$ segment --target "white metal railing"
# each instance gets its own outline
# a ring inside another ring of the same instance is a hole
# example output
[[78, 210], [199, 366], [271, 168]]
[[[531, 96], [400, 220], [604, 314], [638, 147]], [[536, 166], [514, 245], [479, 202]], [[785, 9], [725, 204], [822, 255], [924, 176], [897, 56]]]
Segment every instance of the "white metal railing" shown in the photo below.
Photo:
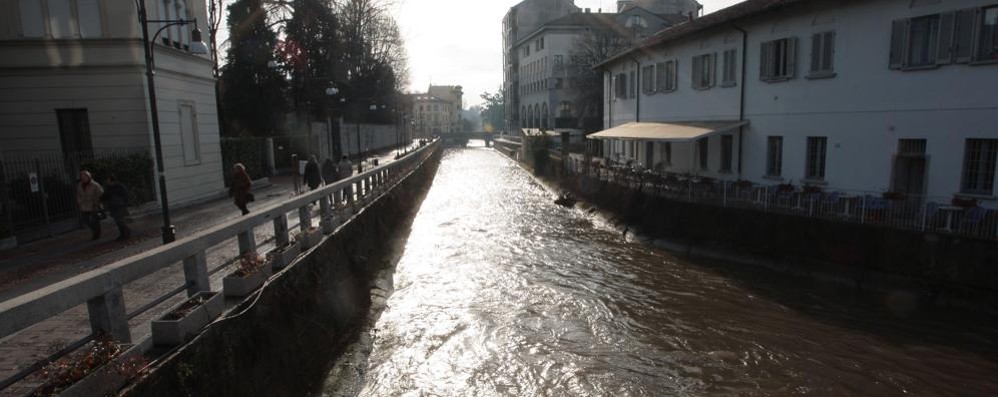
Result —
[[175, 242], [82, 274], [0, 303], [0, 339], [55, 316], [66, 310], [87, 303], [92, 333], [107, 335], [120, 342], [131, 342], [131, 337], [121, 288], [131, 282], [182, 261], [189, 295], [210, 290], [206, 250], [237, 238], [240, 254], [257, 252], [254, 228], [273, 222], [277, 247], [290, 242], [287, 213], [298, 210], [300, 230], [305, 231], [312, 227], [311, 203], [320, 202], [320, 227], [325, 234], [333, 233], [339, 222], [334, 206], [338, 203], [345, 209], [352, 209], [356, 212], [390, 187], [403, 180], [423, 163], [440, 145], [435, 140], [398, 160], [295, 197], [287, 201], [193, 234]]
[[572, 173], [587, 173], [595, 179], [640, 189], [646, 193], [681, 201], [784, 213], [802, 216], [882, 226], [908, 230], [958, 235], [998, 241], [998, 210], [982, 207], [973, 202], [961, 202], [950, 197], [896, 194], [881, 192], [774, 184], [770, 185], [740, 181], [720, 180], [680, 174], [665, 174], [648, 171], [637, 171], [627, 167], [600, 166], [586, 165], [582, 159], [572, 156], [564, 165], [565, 170]]

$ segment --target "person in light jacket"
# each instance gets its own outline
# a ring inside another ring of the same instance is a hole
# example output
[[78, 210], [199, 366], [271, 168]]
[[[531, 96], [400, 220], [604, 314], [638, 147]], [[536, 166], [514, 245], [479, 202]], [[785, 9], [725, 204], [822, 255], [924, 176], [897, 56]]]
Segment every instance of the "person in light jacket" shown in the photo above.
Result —
[[251, 193], [252, 181], [245, 168], [241, 163], [235, 163], [233, 167], [231, 185], [229, 191], [229, 196], [233, 198], [235, 204], [241, 211], [243, 216], [250, 213], [247, 207], [248, 203], [254, 201]]
[[117, 181], [116, 177], [112, 174], [105, 177], [105, 191], [101, 198], [104, 206], [113, 218], [119, 232], [119, 235], [116, 240], [121, 241], [127, 240], [130, 236], [131, 232], [126, 222], [128, 214], [129, 194], [127, 187]]
[[92, 179], [92, 174], [85, 170], [80, 172], [79, 177], [79, 181], [76, 186], [76, 199], [78, 207], [80, 211], [82, 223], [88, 227], [92, 233], [92, 240], [98, 240], [101, 235], [101, 230], [100, 219], [98, 214], [101, 209], [101, 197], [104, 191], [101, 185]]

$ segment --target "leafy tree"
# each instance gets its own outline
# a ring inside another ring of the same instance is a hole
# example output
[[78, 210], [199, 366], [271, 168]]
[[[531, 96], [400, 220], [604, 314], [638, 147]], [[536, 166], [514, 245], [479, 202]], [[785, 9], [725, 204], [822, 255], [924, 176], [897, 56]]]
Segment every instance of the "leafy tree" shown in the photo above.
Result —
[[505, 115], [505, 98], [501, 87], [493, 94], [486, 92], [480, 96], [485, 102], [483, 110], [481, 112], [481, 116], [483, 127], [486, 132], [491, 132], [503, 128]]
[[226, 65], [222, 68], [221, 85], [223, 107], [229, 134], [239, 133], [260, 136], [272, 135], [280, 128], [284, 113], [287, 109], [284, 94], [285, 81], [276, 69], [270, 66], [275, 59], [274, 50], [277, 43], [277, 34], [267, 25], [267, 14], [263, 7], [263, 0], [236, 0], [229, 7], [228, 27], [230, 32], [230, 44]]
[[335, 102], [325, 92], [334, 82], [343, 78], [342, 66], [339, 61], [341, 47], [338, 18], [327, 0], [292, 0], [290, 4], [292, 9], [290, 17], [285, 26], [285, 39], [279, 48], [279, 53], [290, 75], [290, 89], [295, 108], [301, 110], [307, 110], [317, 118], [321, 119], [330, 114]]
[[[396, 102], [401, 88], [407, 86], [409, 79], [404, 41], [399, 26], [390, 13], [390, 3], [386, 0], [343, 0], [338, 9], [340, 20], [340, 35], [343, 47], [343, 61], [346, 72], [346, 79], [352, 92], [345, 92], [347, 99], [353, 103], [355, 110], [354, 117], [366, 118], [370, 121], [390, 122], [394, 119], [389, 110]], [[379, 110], [372, 112], [366, 110], [371, 104], [379, 106]]]

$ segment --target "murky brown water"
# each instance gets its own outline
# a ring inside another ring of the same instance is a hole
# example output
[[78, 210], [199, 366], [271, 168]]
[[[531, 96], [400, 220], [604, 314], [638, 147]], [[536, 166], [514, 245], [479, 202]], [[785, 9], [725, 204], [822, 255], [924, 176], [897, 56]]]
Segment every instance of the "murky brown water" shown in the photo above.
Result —
[[585, 212], [552, 205], [551, 195], [510, 161], [483, 147], [446, 152], [433, 186], [414, 222], [408, 243], [390, 283], [395, 290], [383, 300], [385, 309], [329, 377], [324, 394], [376, 396], [611, 395], [798, 395], [998, 395], [998, 352], [994, 317], [966, 318], [947, 313], [914, 314], [903, 310], [904, 295], [883, 299], [797, 279], [763, 269], [690, 262], [643, 244], [623, 241], [620, 234]]

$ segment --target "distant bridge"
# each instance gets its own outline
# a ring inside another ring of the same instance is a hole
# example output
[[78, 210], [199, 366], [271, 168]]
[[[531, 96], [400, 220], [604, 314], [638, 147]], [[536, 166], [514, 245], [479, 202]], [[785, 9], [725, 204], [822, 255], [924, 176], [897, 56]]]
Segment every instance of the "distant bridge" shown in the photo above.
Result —
[[487, 146], [491, 146], [495, 135], [494, 133], [480, 132], [455, 132], [451, 133], [440, 133], [439, 135], [444, 144], [449, 145], [466, 145], [469, 140], [474, 139], [484, 140]]

